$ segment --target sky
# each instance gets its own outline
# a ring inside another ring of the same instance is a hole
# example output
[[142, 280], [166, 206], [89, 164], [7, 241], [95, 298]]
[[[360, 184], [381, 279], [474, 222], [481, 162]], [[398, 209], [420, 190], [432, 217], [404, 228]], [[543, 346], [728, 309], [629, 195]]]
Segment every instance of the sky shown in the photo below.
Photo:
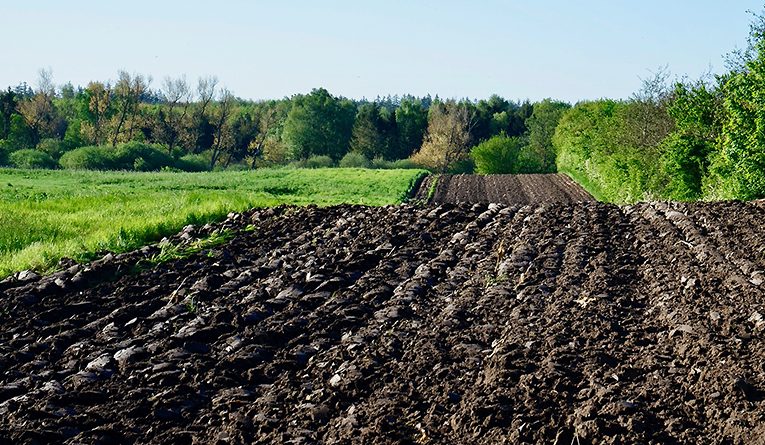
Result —
[[249, 99], [282, 98], [323, 86], [333, 94], [356, 99], [401, 94], [480, 99], [495, 93], [507, 98], [539, 100], [547, 97], [574, 102], [587, 99], [629, 97], [651, 73], [666, 65], [674, 75], [696, 78], [706, 72], [724, 72], [724, 54], [745, 45], [752, 11], [761, 12], [765, 3], [752, 0], [439, 0], [340, 0], [302, 1], [218, 0], [214, 1], [138, 0], [125, 1], [89, 0], [0, 0], [0, 88], [25, 81], [34, 87], [40, 68], [51, 68], [56, 84], [86, 85], [90, 81], [115, 79], [119, 70], [153, 76], [152, 88], [159, 88], [164, 78], [185, 75], [193, 85], [199, 76], [214, 75], [237, 96]]

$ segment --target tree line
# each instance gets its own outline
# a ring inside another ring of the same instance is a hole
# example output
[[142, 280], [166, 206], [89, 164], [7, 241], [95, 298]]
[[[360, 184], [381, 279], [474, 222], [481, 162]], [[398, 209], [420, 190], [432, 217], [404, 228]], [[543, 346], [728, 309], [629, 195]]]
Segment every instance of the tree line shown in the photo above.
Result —
[[390, 96], [373, 100], [354, 100], [335, 96], [323, 88], [279, 100], [253, 101], [240, 99], [220, 85], [215, 77], [200, 78], [194, 86], [184, 77], [166, 78], [158, 89], [151, 89], [151, 77], [120, 71], [114, 83], [94, 81], [82, 88], [68, 84], [55, 88], [50, 70], [41, 70], [37, 86], [33, 89], [24, 83], [0, 93], [0, 165], [28, 167], [156, 170], [162, 168], [178, 168], [182, 170], [206, 170], [218, 168], [252, 168], [281, 165], [324, 166], [335, 165], [399, 167], [416, 166], [442, 171], [473, 169], [468, 150], [478, 143], [497, 135], [521, 137], [527, 134], [535, 111], [542, 105], [508, 100], [496, 95], [484, 100], [443, 100], [437, 97]]

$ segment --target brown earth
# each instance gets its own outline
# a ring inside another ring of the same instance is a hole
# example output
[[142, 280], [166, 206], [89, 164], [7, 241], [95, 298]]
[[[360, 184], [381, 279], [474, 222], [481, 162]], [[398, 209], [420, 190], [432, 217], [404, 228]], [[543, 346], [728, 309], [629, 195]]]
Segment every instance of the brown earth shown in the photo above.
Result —
[[568, 203], [588, 201], [594, 201], [593, 197], [579, 185], [564, 174], [522, 174], [520, 175], [450, 175], [428, 176], [422, 182], [415, 195], [415, 199], [419, 202], [432, 203], [497, 203], [511, 205], [537, 204], [554, 202], [559, 203]]
[[[475, 205], [471, 206], [280, 208], [234, 215], [222, 225], [237, 235], [222, 247], [141, 271], [133, 265], [157, 252], [156, 247], [71, 268], [47, 278], [27, 274], [0, 284], [0, 443], [560, 443], [765, 443], [765, 362], [764, 331], [765, 202], [686, 204], [655, 203], [624, 207], [593, 203], [529, 206]], [[210, 233], [213, 227], [186, 229], [172, 241], [183, 244]]]

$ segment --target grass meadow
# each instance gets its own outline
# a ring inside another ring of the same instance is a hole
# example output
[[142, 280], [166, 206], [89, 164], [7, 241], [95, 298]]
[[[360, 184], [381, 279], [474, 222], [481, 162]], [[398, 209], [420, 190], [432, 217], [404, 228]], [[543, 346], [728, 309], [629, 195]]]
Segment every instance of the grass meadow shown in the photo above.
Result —
[[412, 185], [423, 172], [419, 170], [335, 169], [282, 169], [230, 172], [184, 173], [166, 172], [154, 173], [0, 169], [0, 279], [20, 270], [31, 269], [49, 273], [63, 256], [86, 262], [102, 251], [122, 252], [134, 249], [176, 232], [188, 224], [200, 224], [222, 219], [230, 212], [284, 204], [325, 206], [344, 203], [376, 206], [399, 203], [405, 200]]

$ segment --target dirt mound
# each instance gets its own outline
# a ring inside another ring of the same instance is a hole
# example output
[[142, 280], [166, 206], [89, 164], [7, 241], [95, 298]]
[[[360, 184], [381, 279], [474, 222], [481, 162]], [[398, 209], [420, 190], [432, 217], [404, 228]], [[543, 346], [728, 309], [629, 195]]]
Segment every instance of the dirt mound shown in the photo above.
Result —
[[568, 203], [590, 201], [594, 201], [593, 197], [585, 190], [567, 176], [562, 174], [523, 174], [521, 175], [451, 175], [429, 176], [422, 182], [415, 196], [415, 201], [429, 203], [497, 203], [509, 205], [539, 204], [552, 202], [559, 203]]
[[[235, 215], [222, 225], [236, 235], [225, 245], [149, 269], [135, 268], [135, 263], [157, 254], [157, 247], [106, 259], [87, 267], [75, 266], [50, 278], [23, 275], [0, 286], [0, 443], [377, 443], [762, 443], [765, 436], [765, 374], [764, 319], [765, 209], [764, 203], [646, 204], [622, 208], [597, 202], [571, 205], [395, 207], [280, 208]], [[188, 229], [172, 241], [188, 245], [216, 228]]]

